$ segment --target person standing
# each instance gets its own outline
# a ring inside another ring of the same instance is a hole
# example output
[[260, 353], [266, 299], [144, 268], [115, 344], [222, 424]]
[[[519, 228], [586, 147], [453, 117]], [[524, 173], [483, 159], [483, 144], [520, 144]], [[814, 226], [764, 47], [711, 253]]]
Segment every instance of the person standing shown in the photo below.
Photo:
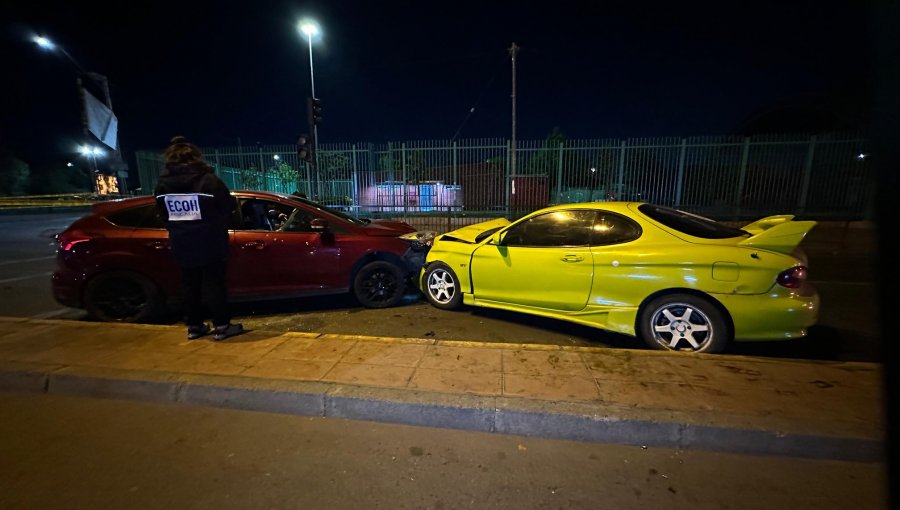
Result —
[[[185, 322], [188, 328], [188, 339], [197, 339], [212, 332], [215, 340], [222, 340], [244, 332], [242, 324], [232, 324], [226, 293], [226, 266], [229, 243], [228, 229], [236, 204], [228, 189], [205, 161], [199, 148], [182, 136], [175, 136], [163, 154], [165, 168], [160, 174], [155, 191], [158, 209], [168, 231], [171, 250], [181, 270], [185, 303]], [[212, 314], [213, 329], [204, 321], [203, 310], [204, 302]]]

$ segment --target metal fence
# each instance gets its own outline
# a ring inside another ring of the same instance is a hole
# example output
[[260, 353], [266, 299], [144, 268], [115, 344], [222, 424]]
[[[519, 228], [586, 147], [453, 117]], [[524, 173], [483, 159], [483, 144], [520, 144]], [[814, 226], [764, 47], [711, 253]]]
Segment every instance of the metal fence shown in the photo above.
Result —
[[[203, 153], [229, 188], [303, 193], [321, 202], [367, 216], [417, 218], [417, 224], [430, 217], [436, 229], [449, 229], [491, 216], [516, 217], [539, 208], [558, 203], [615, 200], [638, 200], [671, 206], [723, 220], [737, 220], [784, 213], [823, 219], [867, 219], [873, 191], [873, 176], [865, 139], [847, 134], [822, 134], [811, 136], [786, 135], [548, 141], [517, 141], [515, 167], [510, 166], [510, 141], [503, 139], [483, 139], [372, 144], [321, 144], [318, 156], [318, 170], [299, 160], [292, 145], [205, 148]], [[162, 168], [159, 152], [139, 151], [136, 158], [143, 192], [150, 193]]]

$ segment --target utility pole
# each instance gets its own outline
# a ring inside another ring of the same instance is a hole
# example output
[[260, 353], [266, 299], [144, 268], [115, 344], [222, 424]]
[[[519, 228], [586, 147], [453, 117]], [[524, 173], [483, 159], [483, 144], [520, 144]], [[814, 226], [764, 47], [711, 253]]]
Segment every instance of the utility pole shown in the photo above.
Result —
[[512, 113], [511, 117], [512, 121], [509, 166], [509, 181], [507, 184], [507, 210], [512, 209], [512, 205], [515, 201], [516, 152], [517, 151], [516, 144], [516, 57], [520, 48], [513, 42], [508, 50], [511, 57], [512, 77], [511, 95]]
[[513, 42], [509, 49], [509, 53], [511, 57], [512, 71], [512, 80], [511, 95], [512, 113], [511, 117], [512, 121], [511, 134], [511, 141], [510, 168], [510, 172], [513, 177], [516, 175], [516, 57], [520, 48]]

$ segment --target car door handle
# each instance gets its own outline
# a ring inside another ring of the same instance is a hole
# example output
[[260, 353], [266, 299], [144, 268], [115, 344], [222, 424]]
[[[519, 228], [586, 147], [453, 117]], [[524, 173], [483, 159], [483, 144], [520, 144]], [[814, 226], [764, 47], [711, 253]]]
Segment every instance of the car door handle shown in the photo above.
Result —
[[146, 246], [151, 249], [156, 250], [161, 250], [168, 249], [169, 247], [168, 243], [164, 242], [157, 241], [155, 242], [150, 242], [146, 243]]
[[265, 248], [265, 243], [261, 241], [250, 241], [242, 244], [241, 247], [244, 249], [252, 249], [261, 250]]
[[577, 255], [572, 254], [568, 254], [563, 257], [560, 260], [564, 262], [579, 262], [584, 260], [584, 257]]

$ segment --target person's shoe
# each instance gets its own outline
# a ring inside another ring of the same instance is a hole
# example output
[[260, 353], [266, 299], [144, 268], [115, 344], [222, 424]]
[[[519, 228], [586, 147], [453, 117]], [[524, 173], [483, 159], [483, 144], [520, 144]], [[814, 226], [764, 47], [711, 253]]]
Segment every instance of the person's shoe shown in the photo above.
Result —
[[202, 323], [201, 325], [188, 326], [188, 339], [191, 340], [199, 338], [209, 334], [212, 331], [208, 324]]
[[244, 329], [242, 324], [233, 324], [229, 323], [229, 324], [218, 326], [215, 328], [213, 336], [216, 341], [220, 341], [230, 337], [244, 333]]

